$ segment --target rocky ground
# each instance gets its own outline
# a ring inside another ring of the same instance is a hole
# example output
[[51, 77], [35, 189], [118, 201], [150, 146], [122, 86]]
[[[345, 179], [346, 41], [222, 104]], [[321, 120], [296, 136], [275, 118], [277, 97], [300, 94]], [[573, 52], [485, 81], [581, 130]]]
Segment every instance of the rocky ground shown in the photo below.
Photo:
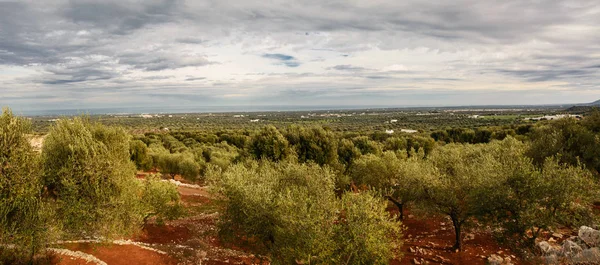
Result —
[[543, 255], [543, 261], [547, 264], [600, 264], [600, 231], [586, 226], [581, 226], [578, 230], [576, 235], [568, 236], [559, 233], [553, 234], [552, 239], [541, 241], [537, 244]]
[[464, 234], [463, 251], [459, 252], [452, 251], [452, 247], [454, 243], [454, 231], [450, 220], [439, 217], [417, 218], [409, 214], [403, 222], [407, 229], [404, 233], [404, 244], [403, 249], [404, 257], [400, 260], [394, 260], [390, 264], [399, 264], [403, 265], [416, 264], [487, 264], [488, 260], [502, 260], [501, 264], [507, 265], [512, 264], [522, 264], [511, 250], [505, 247], [499, 245], [489, 232], [474, 229]]

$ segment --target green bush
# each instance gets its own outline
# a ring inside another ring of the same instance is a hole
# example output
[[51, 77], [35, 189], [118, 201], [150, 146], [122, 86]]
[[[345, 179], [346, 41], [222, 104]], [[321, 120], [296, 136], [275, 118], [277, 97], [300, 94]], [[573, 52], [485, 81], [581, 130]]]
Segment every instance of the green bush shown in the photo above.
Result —
[[183, 215], [184, 209], [180, 201], [180, 197], [178, 192], [176, 186], [168, 182], [162, 180], [154, 175], [150, 175], [144, 183], [143, 191], [141, 199], [144, 203], [145, 208], [144, 221], [145, 222], [154, 217], [159, 224], [163, 224], [165, 220], [173, 220]]
[[130, 235], [138, 231], [147, 214], [147, 209], [152, 207], [142, 198], [143, 188], [139, 180], [135, 179], [135, 165], [130, 159], [129, 146], [129, 136], [122, 128], [108, 127], [92, 122], [85, 118], [75, 118], [71, 120], [60, 120], [51, 129], [45, 140], [42, 152], [42, 163], [44, 171], [43, 181], [48, 193], [47, 200], [57, 207], [55, 219], [61, 223], [65, 238], [79, 238], [87, 236], [101, 236], [106, 239]]
[[131, 159], [135, 164], [137, 168], [146, 171], [152, 169], [152, 159], [149, 153], [148, 148], [145, 143], [140, 140], [132, 140], [130, 143], [130, 153]]
[[337, 264], [389, 264], [389, 260], [394, 257], [398, 257], [397, 252], [401, 246], [400, 239], [402, 235], [400, 226], [386, 211], [387, 202], [378, 198], [373, 193], [364, 192], [366, 193], [346, 193], [342, 196], [340, 204], [341, 216], [337, 222], [335, 228], [334, 240], [339, 248], [334, 252], [337, 254], [335, 258]]
[[357, 185], [364, 185], [378, 192], [398, 207], [399, 213], [399, 218], [403, 220], [404, 212], [404, 206], [409, 203], [422, 199], [424, 191], [424, 181], [431, 173], [431, 167], [423, 159], [424, 153], [419, 154], [415, 153], [409, 158], [405, 152], [395, 153], [388, 151], [379, 156], [370, 154], [363, 156], [356, 160], [350, 169], [349, 174], [353, 182]]
[[30, 126], [27, 120], [15, 117], [10, 110], [4, 109], [0, 119], [0, 264], [18, 264], [32, 261], [34, 255], [43, 248], [49, 235], [49, 226], [48, 217], [51, 209], [50, 205], [45, 205], [41, 199], [42, 186], [38, 155], [32, 149], [25, 135], [30, 132]]
[[267, 162], [249, 162], [246, 166], [239, 164], [231, 167], [220, 175], [214, 172], [209, 177], [226, 200], [226, 207], [222, 212], [220, 223], [221, 236], [227, 241], [244, 238], [260, 253], [270, 255], [274, 264], [340, 264], [347, 261], [353, 264], [385, 264], [393, 255], [392, 249], [398, 244], [390, 244], [395, 239], [388, 237], [390, 233], [398, 232], [399, 223], [395, 222], [384, 210], [383, 203], [372, 198], [370, 194], [361, 195], [357, 198], [344, 197], [341, 201], [336, 197], [334, 183], [335, 175], [330, 171], [313, 164], [275, 163]]
[[288, 141], [285, 138], [275, 127], [271, 126], [267, 126], [257, 133], [252, 136], [249, 142], [248, 150], [251, 155], [256, 159], [264, 159], [272, 161], [279, 161], [284, 160], [290, 156], [291, 152]]

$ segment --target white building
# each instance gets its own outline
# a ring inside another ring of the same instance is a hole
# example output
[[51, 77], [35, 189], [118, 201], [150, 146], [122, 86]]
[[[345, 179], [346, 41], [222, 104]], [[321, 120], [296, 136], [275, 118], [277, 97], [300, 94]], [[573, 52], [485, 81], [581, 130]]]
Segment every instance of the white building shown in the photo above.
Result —
[[523, 120], [532, 120], [536, 121], [543, 120], [556, 120], [566, 118], [572, 118], [581, 119], [581, 116], [579, 115], [564, 114], [561, 114], [557, 115], [546, 115], [541, 117], [531, 118], [526, 118]]

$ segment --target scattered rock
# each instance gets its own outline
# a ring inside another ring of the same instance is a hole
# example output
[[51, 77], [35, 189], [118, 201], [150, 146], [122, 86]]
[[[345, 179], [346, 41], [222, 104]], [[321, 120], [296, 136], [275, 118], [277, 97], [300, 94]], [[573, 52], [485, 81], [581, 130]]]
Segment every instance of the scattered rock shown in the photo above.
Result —
[[543, 257], [545, 264], [559, 264], [559, 260], [557, 255], [555, 254], [550, 254], [552, 255], [547, 255]]
[[578, 235], [581, 240], [591, 247], [593, 247], [600, 246], [600, 231], [594, 229], [590, 227], [585, 226], [581, 226], [578, 232]]
[[501, 257], [495, 254], [493, 254], [487, 258], [487, 261], [489, 265], [502, 265], [504, 261], [505, 260]]
[[542, 241], [537, 244], [537, 246], [542, 254], [542, 257], [546, 264], [600, 264], [600, 236], [600, 231], [594, 229], [586, 226], [581, 226], [578, 232], [578, 236], [573, 236], [565, 240], [560, 247], [552, 243], [556, 242], [555, 238], [562, 238], [564, 235], [557, 233], [553, 233], [551, 238], [547, 241]]
[[586, 249], [572, 258], [573, 263], [580, 264], [599, 264], [600, 262], [600, 248], [596, 247], [593, 248], [587, 249]]
[[551, 255], [554, 254], [558, 254], [560, 253], [560, 249], [556, 246], [551, 245], [548, 241], [542, 241], [538, 243], [537, 246], [541, 251], [541, 253], [545, 256]]
[[464, 240], [466, 241], [470, 240], [474, 240], [475, 239], [475, 235], [472, 233], [467, 233], [465, 236]]
[[565, 240], [563, 243], [562, 249], [561, 253], [566, 256], [569, 257], [575, 256], [583, 251], [582, 247], [580, 246], [576, 243], [570, 240]]
[[417, 264], [421, 264], [421, 262], [416, 258], [414, 258], [413, 261], [413, 263], [419, 265]]
[[411, 253], [415, 253], [416, 251], [414, 248], [410, 247], [409, 246], [409, 250]]

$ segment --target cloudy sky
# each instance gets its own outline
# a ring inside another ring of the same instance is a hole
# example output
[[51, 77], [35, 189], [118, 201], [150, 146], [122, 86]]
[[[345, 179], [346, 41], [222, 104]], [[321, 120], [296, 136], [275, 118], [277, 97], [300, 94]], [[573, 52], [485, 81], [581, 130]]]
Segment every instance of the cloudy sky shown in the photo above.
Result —
[[370, 105], [393, 106], [423, 105], [520, 104], [542, 104], [588, 102], [600, 99], [600, 3], [596, 0], [500, 0], [496, 1], [478, 0], [431, 1], [411, 0], [347, 0], [343, 1], [323, 0], [69, 0], [0, 0], [0, 104], [20, 110], [112, 107], [125, 106], [175, 106], [180, 107], [238, 105]]

